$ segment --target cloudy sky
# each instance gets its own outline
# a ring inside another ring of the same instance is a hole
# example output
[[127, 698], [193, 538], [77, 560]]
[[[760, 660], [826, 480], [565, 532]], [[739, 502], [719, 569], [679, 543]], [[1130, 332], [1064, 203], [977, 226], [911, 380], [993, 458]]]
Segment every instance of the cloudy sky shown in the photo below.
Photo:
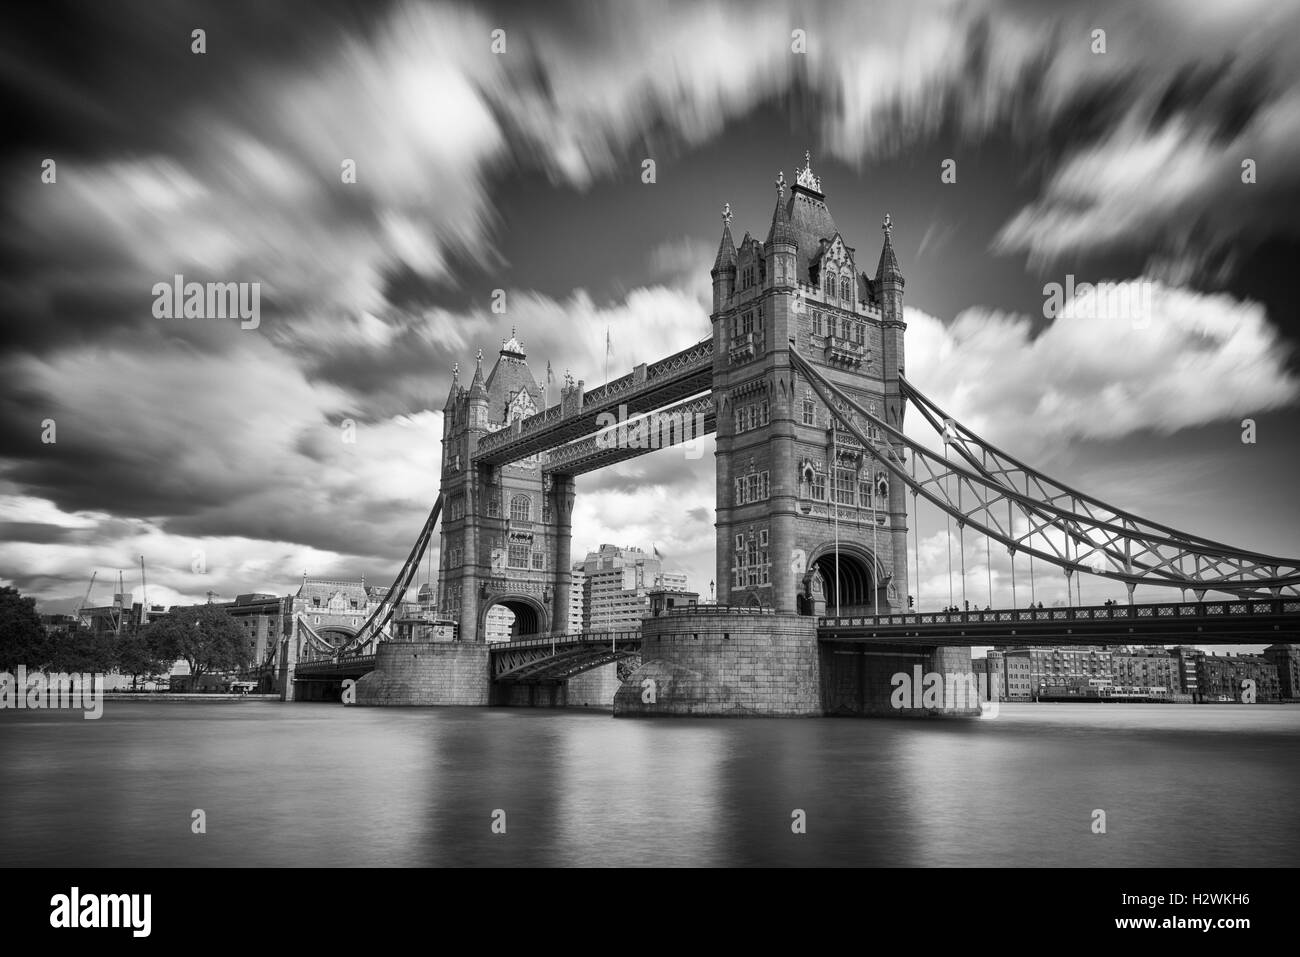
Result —
[[[1044, 4], [1028, 2], [637, 3], [615, 4], [217, 3], [35, 4], [0, 35], [0, 82], [13, 105], [3, 152], [0, 380], [0, 576], [52, 610], [74, 607], [97, 568], [96, 601], [107, 602], [119, 568], [138, 598], [137, 556], [146, 556], [153, 602], [292, 590], [303, 575], [391, 580], [436, 496], [442, 407], [455, 361], [465, 368], [517, 328], [534, 368], [603, 382], [607, 329], [613, 376], [708, 336], [709, 281], [723, 201], [732, 203], [736, 231], [766, 236], [778, 169], [790, 177], [808, 149], [842, 231], [873, 270], [886, 211], [907, 283], [908, 377], [951, 413], [1011, 452], [1117, 505], [1185, 530], [1274, 554], [1300, 555], [1300, 507], [1294, 493], [1300, 390], [1293, 274], [1300, 250], [1300, 7], [1269, 2]], [[699, 460], [670, 450], [580, 478], [574, 553], [604, 542], [655, 547], [703, 593], [714, 573], [712, 445]], [[261, 325], [154, 317], [152, 286], [172, 278], [261, 283]], [[1143, 322], [1091, 318], [1083, 301], [1045, 318], [1043, 285], [1068, 279], [1146, 283], [1151, 307]], [[947, 603], [946, 539], [940, 519], [920, 515], [922, 603]], [[988, 601], [983, 546], [967, 544], [969, 585], [981, 605]], [[995, 596], [1009, 600], [1007, 559], [993, 554]], [[1122, 596], [1122, 587], [1085, 581], [1085, 601]], [[1063, 581], [1042, 571], [1039, 598], [1064, 597]], [[506, 314], [491, 311], [493, 289], [506, 290]], [[1257, 442], [1242, 443], [1242, 419], [1254, 419]], [[193, 52], [193, 30], [205, 30], [206, 53]]]

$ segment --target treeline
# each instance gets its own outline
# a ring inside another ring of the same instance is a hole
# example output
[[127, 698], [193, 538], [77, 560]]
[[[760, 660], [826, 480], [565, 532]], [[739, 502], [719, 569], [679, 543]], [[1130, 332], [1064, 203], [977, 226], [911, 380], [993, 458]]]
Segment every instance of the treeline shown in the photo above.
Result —
[[115, 636], [95, 637], [87, 626], [76, 624], [66, 630], [46, 634], [32, 597], [24, 597], [13, 587], [0, 587], [0, 669], [13, 674], [18, 665], [25, 665], [29, 671], [119, 673], [136, 679], [166, 673], [178, 658], [187, 661], [194, 676], [249, 667], [254, 651], [254, 641], [223, 608], [207, 605], [179, 608], [143, 627]]

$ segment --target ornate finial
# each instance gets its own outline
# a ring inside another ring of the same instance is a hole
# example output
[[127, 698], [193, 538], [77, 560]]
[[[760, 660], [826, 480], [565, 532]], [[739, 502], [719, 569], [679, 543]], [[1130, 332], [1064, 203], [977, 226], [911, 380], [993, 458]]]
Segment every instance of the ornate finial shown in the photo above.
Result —
[[481, 367], [483, 354], [481, 348], [476, 351], [476, 359], [479, 366]]
[[732, 214], [729, 202], [723, 204], [722, 217], [725, 226], [729, 226], [732, 219]]
[[887, 236], [891, 234], [893, 226], [891, 218], [889, 213], [886, 213], [881, 229], [885, 231]]
[[817, 192], [821, 192], [821, 185], [819, 177], [815, 176], [811, 169], [811, 160], [810, 151], [805, 151], [805, 164], [803, 168], [797, 171], [797, 185], [813, 190]]
[[512, 324], [512, 330], [511, 339], [516, 338], [516, 326]]
[[783, 171], [780, 171], [775, 184], [778, 192], [778, 197], [783, 197], [785, 189], [785, 180]]
[[453, 380], [458, 379], [459, 369], [459, 363], [455, 362], [453, 366]]

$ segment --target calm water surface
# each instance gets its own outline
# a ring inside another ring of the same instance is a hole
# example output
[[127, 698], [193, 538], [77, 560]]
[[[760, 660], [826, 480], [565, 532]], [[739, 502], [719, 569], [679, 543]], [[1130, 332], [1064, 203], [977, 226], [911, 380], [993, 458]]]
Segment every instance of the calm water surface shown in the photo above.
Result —
[[[996, 719], [957, 721], [612, 719], [608, 714], [520, 709], [358, 709], [326, 704], [143, 704], [109, 702], [100, 720], [85, 721], [78, 712], [0, 712], [0, 852], [6, 865], [325, 866], [531, 865], [1294, 866], [1300, 851], [1300, 706], [1004, 705]], [[206, 811], [207, 834], [191, 834], [191, 811]], [[1106, 810], [1107, 834], [1091, 833], [1092, 810]], [[791, 812], [806, 811], [807, 834], [791, 833]], [[506, 835], [490, 832], [496, 809], [505, 810]]]

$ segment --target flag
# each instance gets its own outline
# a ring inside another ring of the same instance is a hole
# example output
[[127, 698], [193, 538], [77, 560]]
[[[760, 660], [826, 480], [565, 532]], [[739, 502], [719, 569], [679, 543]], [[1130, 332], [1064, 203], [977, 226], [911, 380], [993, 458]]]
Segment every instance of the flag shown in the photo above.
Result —
[[653, 553], [656, 558], [660, 558], [662, 557], [656, 545], [652, 545]]
[[610, 333], [607, 325], [606, 336], [606, 357], [608, 358], [611, 353], [611, 344]]
[[554, 381], [551, 362], [548, 360], [546, 372], [546, 379], [548, 384]]

